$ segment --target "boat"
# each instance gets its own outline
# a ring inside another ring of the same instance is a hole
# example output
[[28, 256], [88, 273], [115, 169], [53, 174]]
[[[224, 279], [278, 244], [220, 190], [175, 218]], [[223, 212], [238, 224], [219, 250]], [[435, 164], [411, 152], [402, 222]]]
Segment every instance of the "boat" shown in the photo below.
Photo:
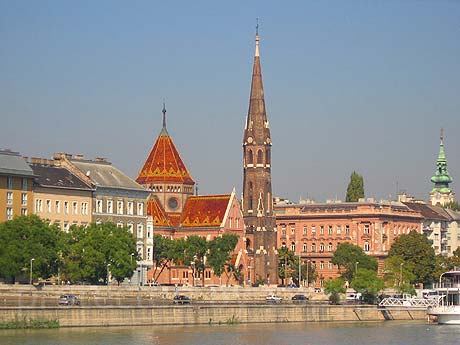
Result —
[[439, 279], [439, 283], [436, 283], [433, 288], [438, 292], [438, 305], [428, 308], [428, 315], [436, 316], [438, 324], [451, 324], [460, 325], [460, 271], [455, 270], [453, 271], [449, 271], [442, 274]]

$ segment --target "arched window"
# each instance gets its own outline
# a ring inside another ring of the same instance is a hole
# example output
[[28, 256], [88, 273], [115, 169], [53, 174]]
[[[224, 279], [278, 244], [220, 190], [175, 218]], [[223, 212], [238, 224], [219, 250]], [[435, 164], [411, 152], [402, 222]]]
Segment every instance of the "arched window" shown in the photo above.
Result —
[[253, 208], [253, 184], [251, 181], [249, 184], [249, 210], [252, 210]]
[[303, 252], [306, 252], [307, 250], [307, 244], [305, 243], [303, 243]]
[[333, 247], [332, 243], [329, 243], [328, 246], [328, 251], [331, 252], [332, 252], [333, 248]]
[[320, 252], [324, 252], [325, 247], [324, 243], [321, 243], [320, 246], [319, 250], [320, 248]]
[[313, 243], [311, 246], [311, 252], [316, 252], [316, 245]]
[[251, 242], [250, 239], [246, 239], [246, 250], [250, 249]]
[[369, 242], [365, 242], [364, 245], [364, 251], [367, 252], [371, 249], [370, 248]]
[[267, 148], [265, 152], [266, 156], [266, 164], [270, 164], [270, 157], [271, 159], [270, 154], [270, 149]]
[[295, 242], [291, 242], [291, 251], [295, 252]]
[[252, 150], [249, 150], [248, 155], [249, 153], [249, 159], [248, 157], [249, 163], [249, 164], [253, 164], [253, 154]]
[[262, 150], [258, 150], [257, 157], [257, 164], [263, 164], [263, 152]]

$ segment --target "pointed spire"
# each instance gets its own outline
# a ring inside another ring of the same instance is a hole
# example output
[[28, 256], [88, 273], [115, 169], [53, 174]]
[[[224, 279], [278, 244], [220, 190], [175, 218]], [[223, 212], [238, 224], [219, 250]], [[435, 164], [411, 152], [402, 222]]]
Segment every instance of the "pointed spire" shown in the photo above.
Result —
[[256, 26], [256, 35], [255, 40], [256, 44], [255, 53], [255, 57], [259, 57], [259, 40], [258, 29], [259, 27], [258, 18], [256, 18], [257, 23]]
[[160, 136], [169, 136], [169, 133], [167, 132], [166, 125], [166, 112], [165, 103], [163, 100], [163, 107], [162, 111], [163, 115], [163, 125], [162, 129], [160, 133]]
[[444, 136], [444, 131], [441, 127], [440, 142], [440, 146], [439, 151], [438, 158], [436, 162], [436, 168], [435, 175], [430, 179], [435, 185], [433, 191], [437, 190], [445, 193], [450, 192], [449, 183], [451, 183], [452, 179], [447, 170], [447, 161], [444, 149], [444, 142], [443, 144]]

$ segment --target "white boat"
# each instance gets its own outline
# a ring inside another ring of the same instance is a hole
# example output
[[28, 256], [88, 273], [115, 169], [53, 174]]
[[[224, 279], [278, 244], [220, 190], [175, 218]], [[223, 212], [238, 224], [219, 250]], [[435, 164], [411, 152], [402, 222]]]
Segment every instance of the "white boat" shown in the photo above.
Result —
[[439, 283], [435, 284], [434, 288], [438, 293], [439, 297], [437, 306], [431, 307], [427, 310], [429, 315], [437, 316], [437, 324], [460, 324], [460, 271], [450, 271], [442, 274], [439, 279]]

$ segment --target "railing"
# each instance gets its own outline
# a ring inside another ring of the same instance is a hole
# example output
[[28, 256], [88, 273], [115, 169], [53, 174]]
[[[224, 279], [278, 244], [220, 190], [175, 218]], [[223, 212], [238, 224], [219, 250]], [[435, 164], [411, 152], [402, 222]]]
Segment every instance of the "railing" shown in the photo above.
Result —
[[408, 299], [398, 298], [388, 297], [390, 298], [385, 298], [379, 303], [379, 307], [383, 307], [387, 308], [390, 307], [411, 308], [426, 309], [429, 307], [434, 307], [439, 305], [438, 299], [432, 299], [414, 298]]
[[444, 288], [445, 289], [449, 288], [450, 289], [454, 288], [455, 289], [460, 289], [460, 283], [454, 282], [442, 282], [440, 283], [433, 283], [433, 288], [436, 289]]

